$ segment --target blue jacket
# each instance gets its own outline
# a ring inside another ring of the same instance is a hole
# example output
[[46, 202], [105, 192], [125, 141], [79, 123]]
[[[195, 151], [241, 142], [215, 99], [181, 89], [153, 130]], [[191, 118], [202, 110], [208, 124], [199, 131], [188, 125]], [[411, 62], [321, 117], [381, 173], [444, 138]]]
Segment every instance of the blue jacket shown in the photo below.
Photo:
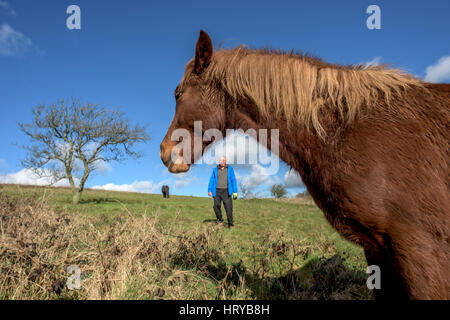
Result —
[[[230, 165], [227, 165], [228, 171], [227, 170], [228, 182], [228, 192], [231, 197], [232, 193], [237, 193], [237, 188], [236, 179], [235, 175], [234, 170]], [[218, 176], [217, 169], [218, 171], [218, 167], [216, 166], [213, 170], [212, 175], [211, 175], [208, 187], [208, 193], [211, 192], [213, 197], [215, 196], [216, 192]]]

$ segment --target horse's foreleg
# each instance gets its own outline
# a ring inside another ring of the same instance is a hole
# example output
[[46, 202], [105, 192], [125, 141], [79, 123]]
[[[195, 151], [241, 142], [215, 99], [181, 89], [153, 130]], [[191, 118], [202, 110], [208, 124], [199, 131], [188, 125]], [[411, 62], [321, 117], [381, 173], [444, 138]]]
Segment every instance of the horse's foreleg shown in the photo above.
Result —
[[450, 299], [450, 290], [449, 281], [450, 263], [448, 255], [448, 247], [429, 236], [423, 235], [422, 238], [417, 231], [411, 229], [411, 233], [404, 235], [399, 242], [392, 244], [396, 254], [395, 266], [403, 278], [407, 288], [409, 299]]
[[378, 266], [380, 271], [380, 280], [381, 288], [377, 289], [377, 288], [372, 289], [375, 300], [408, 299], [408, 295], [406, 287], [402, 278], [397, 272], [391, 260], [392, 254], [387, 251], [389, 250], [379, 247], [373, 247], [369, 249], [365, 249], [365, 255], [369, 266]]

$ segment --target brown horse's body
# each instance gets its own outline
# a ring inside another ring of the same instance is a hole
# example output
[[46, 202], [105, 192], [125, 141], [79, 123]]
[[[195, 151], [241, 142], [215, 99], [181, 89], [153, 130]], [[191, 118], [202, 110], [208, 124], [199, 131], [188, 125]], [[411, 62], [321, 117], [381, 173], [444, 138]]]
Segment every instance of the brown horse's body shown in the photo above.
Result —
[[[177, 92], [177, 112], [161, 146], [161, 158], [173, 173], [189, 170], [189, 164], [174, 164], [168, 158], [176, 142], [170, 140], [171, 132], [178, 127], [192, 130], [192, 120], [203, 120], [204, 129], [215, 127], [224, 132], [225, 128], [242, 129], [279, 129], [279, 157], [298, 172], [318, 206], [322, 209], [327, 219], [340, 234], [363, 247], [369, 265], [379, 265], [381, 272], [381, 290], [374, 290], [377, 298], [450, 299], [450, 197], [450, 149], [450, 84], [422, 84], [405, 86], [403, 94], [393, 94], [387, 103], [385, 95], [375, 96], [371, 103], [374, 107], [369, 108], [344, 126], [340, 110], [334, 107], [332, 99], [324, 99], [317, 120], [320, 125], [321, 135], [306, 121], [291, 121], [282, 113], [267, 113], [252, 99], [247, 96], [237, 95], [214, 82], [202, 78], [213, 58], [209, 37], [202, 32], [197, 44], [196, 59], [188, 64], [185, 77], [180, 85], [181, 95]], [[318, 69], [332, 67], [320, 61], [312, 61]]]

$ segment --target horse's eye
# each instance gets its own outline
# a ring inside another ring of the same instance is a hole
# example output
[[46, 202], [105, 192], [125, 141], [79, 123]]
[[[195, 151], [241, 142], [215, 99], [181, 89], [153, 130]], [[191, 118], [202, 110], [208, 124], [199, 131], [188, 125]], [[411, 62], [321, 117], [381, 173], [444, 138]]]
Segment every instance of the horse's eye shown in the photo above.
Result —
[[177, 91], [179, 92], [175, 92], [175, 99], [177, 100], [181, 97], [182, 93], [183, 92]]

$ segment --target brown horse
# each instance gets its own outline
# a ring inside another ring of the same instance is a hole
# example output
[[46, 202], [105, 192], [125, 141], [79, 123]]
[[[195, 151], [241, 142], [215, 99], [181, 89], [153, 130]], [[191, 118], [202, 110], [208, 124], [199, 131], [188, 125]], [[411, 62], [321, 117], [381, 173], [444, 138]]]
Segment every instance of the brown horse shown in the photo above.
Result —
[[163, 185], [161, 189], [161, 191], [163, 195], [164, 198], [168, 198], [170, 197], [169, 186], [167, 185]]
[[[450, 231], [450, 150], [450, 85], [425, 83], [396, 69], [389, 69], [385, 66], [339, 66], [294, 52], [288, 53], [272, 50], [255, 50], [242, 47], [214, 51], [210, 38], [204, 31], [200, 31], [194, 58], [187, 63], [184, 76], [175, 91], [176, 113], [161, 146], [160, 156], [169, 171], [175, 173], [188, 171], [190, 165], [183, 160], [183, 151], [174, 148], [180, 141], [170, 141], [173, 130], [183, 127], [193, 134], [195, 120], [202, 120], [202, 131], [215, 127], [225, 135], [225, 129], [279, 129], [279, 157], [299, 172], [309, 192], [328, 220], [341, 235], [363, 247], [369, 265], [377, 265], [381, 271], [381, 289], [374, 289], [375, 298], [450, 299]], [[181, 161], [173, 161], [170, 155], [174, 149]], [[192, 152], [191, 164], [201, 156]], [[204, 140], [202, 150], [212, 142]]]

